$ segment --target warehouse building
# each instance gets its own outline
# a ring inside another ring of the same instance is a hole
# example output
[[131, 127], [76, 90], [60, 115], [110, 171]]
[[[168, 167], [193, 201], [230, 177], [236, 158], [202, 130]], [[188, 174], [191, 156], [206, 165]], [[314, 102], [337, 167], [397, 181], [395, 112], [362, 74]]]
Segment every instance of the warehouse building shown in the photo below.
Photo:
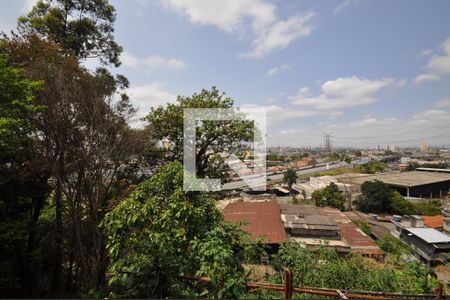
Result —
[[377, 180], [383, 182], [393, 189], [398, 191], [402, 195], [406, 197], [427, 198], [441, 198], [446, 197], [449, 192], [450, 186], [450, 173], [444, 172], [411, 171], [409, 172], [385, 173], [364, 176], [360, 176], [349, 178], [344, 177], [340, 178], [340, 182], [345, 182], [360, 185], [367, 181], [373, 181]]

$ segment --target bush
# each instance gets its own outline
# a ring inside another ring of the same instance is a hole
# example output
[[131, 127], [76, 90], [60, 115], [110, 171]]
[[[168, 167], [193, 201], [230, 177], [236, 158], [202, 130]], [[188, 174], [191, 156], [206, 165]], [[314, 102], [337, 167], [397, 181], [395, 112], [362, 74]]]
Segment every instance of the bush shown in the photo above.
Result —
[[437, 215], [441, 213], [441, 201], [438, 199], [429, 199], [431, 200], [426, 200], [419, 202], [415, 204], [415, 207], [417, 214], [431, 216]]
[[368, 223], [362, 220], [352, 220], [352, 222], [358, 226], [364, 233], [370, 236], [372, 234], [371, 229]]
[[390, 212], [401, 215], [407, 215], [416, 214], [417, 212], [416, 206], [412, 203], [410, 202], [400, 195], [400, 193], [396, 191], [392, 195], [390, 206]]
[[377, 240], [377, 243], [381, 250], [393, 255], [400, 256], [409, 252], [410, 250], [409, 246], [404, 243], [399, 239], [389, 234], [388, 234]]
[[322, 189], [314, 191], [312, 194], [312, 199], [317, 206], [327, 206], [336, 208], [342, 211], [345, 209], [345, 203], [346, 199], [339, 190], [337, 185], [333, 182], [329, 184], [329, 185]]
[[[328, 249], [324, 247], [319, 247], [317, 251], [313, 252], [306, 250], [298, 243], [291, 241], [283, 243], [280, 248], [279, 253], [275, 256], [273, 265], [278, 271], [282, 271], [281, 266], [285, 266], [289, 268], [293, 271], [293, 286], [309, 286], [342, 289], [343, 290], [360, 290], [386, 292], [423, 293], [432, 293], [437, 285], [437, 280], [431, 277], [431, 270], [422, 264], [415, 262], [397, 265], [387, 262], [381, 264], [357, 254], [349, 254], [344, 257], [340, 257], [334, 249]], [[274, 282], [281, 282], [281, 278], [279, 277], [271, 280]]]

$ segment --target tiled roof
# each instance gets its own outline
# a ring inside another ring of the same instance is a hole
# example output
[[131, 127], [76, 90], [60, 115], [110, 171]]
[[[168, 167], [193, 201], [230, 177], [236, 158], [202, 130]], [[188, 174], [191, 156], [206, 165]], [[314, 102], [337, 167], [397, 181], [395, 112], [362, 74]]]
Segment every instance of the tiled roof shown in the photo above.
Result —
[[225, 220], [234, 222], [239, 221], [244, 221], [250, 223], [247, 225], [243, 225], [241, 228], [249, 233], [254, 240], [258, 237], [265, 237], [264, 243], [281, 243], [287, 240], [286, 233], [282, 222], [278, 205], [276, 201], [264, 201], [262, 202], [238, 202], [227, 205], [224, 210], [224, 216]]
[[437, 215], [435, 216], [423, 216], [424, 223], [427, 227], [436, 228], [442, 228], [443, 226], [443, 216], [441, 215]]

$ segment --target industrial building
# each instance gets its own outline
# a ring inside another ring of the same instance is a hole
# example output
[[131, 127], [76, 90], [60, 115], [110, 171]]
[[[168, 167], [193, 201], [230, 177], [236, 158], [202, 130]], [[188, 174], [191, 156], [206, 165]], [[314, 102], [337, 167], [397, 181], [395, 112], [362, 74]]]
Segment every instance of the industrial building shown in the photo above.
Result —
[[448, 194], [450, 187], [450, 173], [442, 172], [412, 171], [408, 172], [384, 173], [379, 174], [362, 176], [348, 177], [341, 177], [339, 181], [360, 185], [367, 181], [373, 181], [377, 180], [383, 182], [393, 189], [398, 191], [402, 195], [406, 197], [427, 198], [443, 198]]

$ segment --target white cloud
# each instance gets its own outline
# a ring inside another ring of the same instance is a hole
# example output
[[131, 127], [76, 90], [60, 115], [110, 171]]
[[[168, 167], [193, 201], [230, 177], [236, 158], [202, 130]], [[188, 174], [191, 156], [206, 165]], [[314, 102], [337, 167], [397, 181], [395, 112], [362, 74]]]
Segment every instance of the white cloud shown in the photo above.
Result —
[[431, 49], [426, 49], [422, 50], [419, 54], [419, 56], [428, 56], [432, 54], [433, 52], [433, 50]]
[[171, 69], [182, 69], [187, 67], [183, 60], [171, 58], [167, 58], [157, 55], [153, 55], [142, 59], [135, 57], [129, 53], [125, 51], [121, 56], [122, 65], [126, 67], [134, 68], [138, 67], [142, 67], [148, 71], [156, 69], [164, 68]]
[[288, 46], [293, 41], [298, 38], [308, 36], [312, 31], [312, 26], [310, 22], [316, 14], [312, 13], [309, 13], [304, 15], [299, 15], [293, 16], [284, 21], [279, 21], [270, 26], [258, 33], [257, 37], [252, 42], [253, 49], [249, 52], [242, 54], [243, 57], [250, 58], [260, 58], [266, 55], [276, 49], [282, 49]]
[[[444, 75], [450, 74], [450, 36], [440, 46], [441, 50], [442, 48], [443, 54], [441, 55], [433, 55], [429, 57], [427, 62], [424, 68], [428, 73], [418, 75], [414, 81], [418, 83], [425, 81], [434, 80], [438, 80]], [[433, 52], [428, 49], [421, 52], [427, 51], [425, 52], [428, 56]]]
[[303, 106], [310, 106], [316, 109], [322, 110], [337, 109], [371, 104], [376, 101], [375, 94], [383, 89], [404, 84], [404, 81], [399, 81], [389, 78], [374, 80], [361, 79], [354, 76], [327, 81], [321, 85], [321, 91], [322, 93], [316, 96], [310, 96], [309, 88], [305, 87], [300, 89], [297, 95], [287, 97], [293, 104]]
[[229, 33], [238, 33], [242, 36], [249, 32], [252, 40], [252, 50], [246, 53], [240, 55], [249, 58], [259, 58], [276, 49], [283, 49], [296, 39], [309, 35], [312, 31], [312, 27], [310, 23], [314, 16], [314, 13], [292, 16], [286, 20], [279, 20], [276, 14], [276, 6], [266, 0], [161, 0], [164, 6], [175, 11], [184, 16], [192, 23], [202, 25], [211, 25]]
[[173, 102], [176, 100], [177, 95], [171, 92], [166, 90], [166, 83], [156, 81], [149, 84], [133, 87], [128, 90], [128, 95], [130, 96], [130, 100], [134, 107], [138, 109], [136, 116], [132, 119], [132, 126], [142, 126], [140, 119], [148, 114], [151, 108], [168, 103]]
[[338, 14], [339, 13], [345, 8], [350, 5], [350, 4], [355, 3], [358, 1], [356, 0], [343, 0], [335, 9], [333, 12], [334, 14]]
[[445, 99], [437, 102], [438, 103], [435, 103], [434, 107], [439, 108], [443, 108], [450, 107], [450, 97], [449, 99]]
[[283, 65], [272, 68], [267, 71], [267, 76], [271, 76], [275, 75], [280, 72], [280, 71], [289, 69], [289, 65], [285, 64], [283, 64]]
[[427, 120], [432, 118], [441, 117], [447, 115], [447, 112], [443, 110], [431, 109], [430, 109], [414, 115], [413, 118], [417, 120]]
[[423, 82], [430, 81], [435, 81], [440, 79], [440, 76], [436, 74], [430, 73], [423, 73], [425, 74], [419, 74], [414, 80], [414, 82], [415, 84], [419, 84]]
[[334, 111], [310, 110], [299, 110], [298, 108], [286, 106], [272, 105], [263, 106], [259, 105], [248, 104], [241, 107], [246, 108], [265, 108], [267, 115], [267, 120], [269, 125], [275, 125], [287, 120], [296, 119], [301, 119], [314, 116], [324, 116], [335, 117], [343, 114], [343, 112], [338, 111]]

